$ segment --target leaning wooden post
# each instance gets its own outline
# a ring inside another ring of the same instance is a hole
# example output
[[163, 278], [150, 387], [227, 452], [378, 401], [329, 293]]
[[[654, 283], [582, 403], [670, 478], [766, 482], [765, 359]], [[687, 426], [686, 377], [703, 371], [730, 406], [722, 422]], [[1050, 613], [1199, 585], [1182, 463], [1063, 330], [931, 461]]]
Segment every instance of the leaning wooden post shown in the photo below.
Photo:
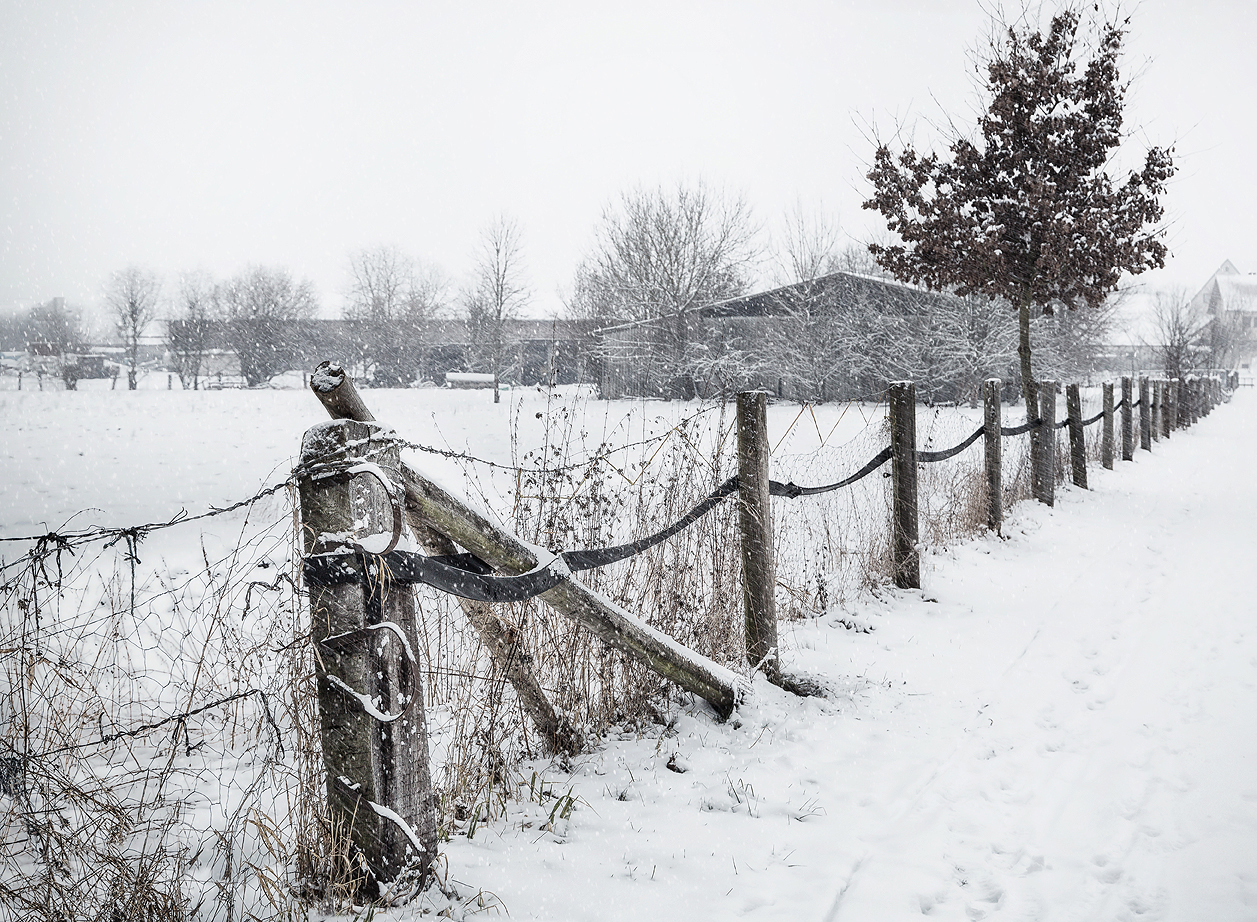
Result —
[[1150, 426], [1151, 408], [1149, 381], [1148, 376], [1143, 375], [1139, 377], [1140, 410], [1139, 417], [1140, 439], [1140, 448], [1147, 451], [1151, 451], [1151, 430]]
[[[609, 646], [636, 659], [661, 676], [708, 701], [721, 716], [728, 716], [749, 690], [745, 682], [736, 673], [681, 644], [573, 578], [567, 578], [538, 597], [555, 610], [585, 627]], [[403, 462], [401, 468], [406, 504], [432, 528], [505, 575], [520, 575], [538, 567], [542, 561], [536, 548], [489, 521], [488, 517]], [[325, 361], [311, 378], [311, 387], [317, 391], [351, 390], [353, 385], [340, 367]]]
[[892, 565], [895, 585], [900, 588], [920, 588], [920, 573], [918, 543], [917, 467], [915, 433], [915, 384], [909, 381], [897, 381], [889, 384], [889, 402], [891, 433], [893, 498], [892, 521]]
[[739, 517], [741, 538], [745, 635], [747, 661], [754, 668], [761, 669], [772, 682], [779, 677], [779, 654], [774, 594], [775, 586], [774, 553], [769, 484], [769, 443], [767, 427], [767, 395], [763, 392], [742, 392], [737, 395]]
[[1133, 407], [1132, 380], [1130, 376], [1122, 376], [1121, 380], [1122, 402], [1122, 423], [1121, 427], [1122, 451], [1122, 461], [1133, 461]]
[[1179, 429], [1186, 429], [1189, 425], [1189, 398], [1187, 378], [1175, 379], [1175, 395], [1174, 400], [1176, 407], [1175, 426]]
[[1002, 525], [1002, 412], [1000, 396], [1002, 381], [998, 378], [985, 379], [983, 387], [984, 407], [984, 436], [987, 503], [987, 527], [998, 534]]
[[[360, 561], [362, 579], [334, 585], [308, 584], [330, 828], [348, 837], [353, 864], [361, 860], [370, 874], [357, 883], [360, 894], [378, 896], [379, 884], [394, 880], [405, 870], [425, 876], [436, 854], [436, 835], [420, 668], [413, 655], [419, 647], [412, 593], [391, 585], [376, 556], [384, 547], [365, 549], [351, 537], [358, 526], [373, 538], [400, 537], [402, 500], [398, 442], [377, 424], [340, 420], [317, 424], [304, 435], [298, 481], [305, 555]], [[387, 486], [361, 474], [373, 472], [389, 482]], [[363, 465], [355, 480], [349, 470], [356, 464]]]
[[1067, 384], [1066, 394], [1071, 453], [1071, 472], [1074, 485], [1084, 489], [1088, 489], [1085, 452], [1085, 434], [1082, 419], [1079, 385], [1075, 383]]
[[1112, 382], [1104, 382], [1102, 386], [1103, 400], [1103, 412], [1101, 448], [1101, 459], [1104, 469], [1112, 470], [1114, 466], [1114, 390]]
[[1032, 451], [1038, 450], [1039, 462], [1032, 465], [1032, 494], [1036, 500], [1049, 506], [1054, 506], [1056, 447], [1055, 421], [1056, 417], [1056, 397], [1058, 386], [1057, 381], [1040, 381], [1039, 386], [1039, 404], [1041, 425], [1037, 431], [1038, 443], [1032, 442]]

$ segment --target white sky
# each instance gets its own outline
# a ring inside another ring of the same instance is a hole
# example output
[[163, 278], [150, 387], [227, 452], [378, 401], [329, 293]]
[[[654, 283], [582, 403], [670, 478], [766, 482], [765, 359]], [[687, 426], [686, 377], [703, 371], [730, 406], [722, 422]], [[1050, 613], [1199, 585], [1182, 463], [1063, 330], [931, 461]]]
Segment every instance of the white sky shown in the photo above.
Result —
[[[457, 283], [468, 270], [479, 230], [501, 211], [520, 222], [536, 313], [554, 310], [605, 206], [634, 185], [697, 179], [744, 194], [769, 232], [795, 200], [824, 207], [856, 241], [879, 229], [879, 218], [859, 207], [869, 190], [863, 178], [872, 145], [863, 126], [873, 121], [885, 135], [902, 121], [924, 140], [943, 109], [971, 121], [975, 97], [968, 52], [987, 31], [989, 17], [977, 0], [571, 3], [69, 3], [0, 1], [0, 310], [24, 307], [60, 295], [84, 307], [98, 304], [107, 274], [134, 261], [168, 277], [197, 267], [225, 277], [252, 263], [280, 266], [313, 281], [328, 313], [340, 307], [350, 251], [386, 242], [440, 267]], [[1244, 271], [1257, 271], [1257, 187], [1252, 180], [1257, 62], [1250, 45], [1257, 5], [1246, 0], [1144, 1], [1134, 7], [1124, 73], [1139, 76], [1129, 98], [1128, 123], [1141, 127], [1145, 143], [1176, 144], [1180, 170], [1168, 199], [1172, 261], [1166, 270], [1140, 279], [1154, 286], [1199, 287], [1226, 257]]]

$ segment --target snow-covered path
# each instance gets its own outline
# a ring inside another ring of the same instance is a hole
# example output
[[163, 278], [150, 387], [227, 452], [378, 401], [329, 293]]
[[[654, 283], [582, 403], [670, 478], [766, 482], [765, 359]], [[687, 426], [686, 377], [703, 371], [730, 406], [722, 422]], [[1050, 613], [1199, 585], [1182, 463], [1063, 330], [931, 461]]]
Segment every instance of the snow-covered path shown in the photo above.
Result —
[[495, 892], [517, 919], [812, 919], [1257, 920], [1257, 524], [1257, 398], [1246, 390], [1199, 425], [1110, 472], [1092, 473], [1093, 491], [1061, 490], [1055, 510], [1023, 503], [999, 539], [986, 537], [929, 556], [923, 593], [898, 594], [867, 614], [876, 630], [860, 635], [826, 624], [796, 626], [790, 633], [796, 666], [834, 682], [831, 700], [799, 702], [764, 684], [736, 721], [721, 725], [697, 707], [663, 735], [616, 740], [554, 781], [582, 799], [561, 835], [540, 835], [526, 813], [469, 842], [458, 836], [447, 847], [450, 878]]
[[[1257, 584], [1256, 418], [1257, 403], [1247, 391], [1196, 427], [1100, 480], [1092, 496], [1068, 491], [1055, 511], [1023, 507], [1012, 541], [999, 548], [986, 541], [938, 561], [929, 584], [944, 623], [957, 611], [956, 657], [910, 683], [935, 700], [966, 687], [951, 737], [904, 796], [886, 803], [887, 827], [867, 840], [868, 854], [830, 918], [888, 918], [925, 911], [958, 918], [1073, 919], [1257, 919]], [[902, 905], [908, 893], [919, 897], [918, 907]]]

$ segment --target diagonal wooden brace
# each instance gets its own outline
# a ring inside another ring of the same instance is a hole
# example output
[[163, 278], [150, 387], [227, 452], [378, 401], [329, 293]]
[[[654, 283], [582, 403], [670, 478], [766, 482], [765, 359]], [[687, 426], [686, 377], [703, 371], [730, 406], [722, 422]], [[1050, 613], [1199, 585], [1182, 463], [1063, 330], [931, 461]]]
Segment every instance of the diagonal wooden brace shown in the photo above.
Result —
[[[553, 609], [583, 625], [611, 647], [644, 663], [658, 674], [708, 701], [721, 716], [726, 718], [749, 691], [747, 683], [733, 671], [688, 648], [572, 578], [540, 596]], [[403, 462], [400, 468], [408, 506], [427, 528], [469, 551], [494, 568], [511, 575], [527, 572], [538, 565], [538, 558], [530, 546]], [[350, 379], [339, 365], [324, 361], [311, 376], [311, 388], [334, 418], [364, 418], [359, 421], [374, 420]], [[450, 550], [431, 545], [433, 552], [446, 553]]]

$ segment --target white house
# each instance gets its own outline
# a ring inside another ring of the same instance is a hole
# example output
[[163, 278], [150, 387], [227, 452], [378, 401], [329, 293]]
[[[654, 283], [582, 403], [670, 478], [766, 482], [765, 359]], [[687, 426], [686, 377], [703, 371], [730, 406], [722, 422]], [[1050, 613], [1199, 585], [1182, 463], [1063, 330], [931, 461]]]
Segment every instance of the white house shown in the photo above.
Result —
[[1239, 341], [1236, 347], [1235, 363], [1242, 371], [1257, 367], [1257, 274], [1243, 274], [1227, 259], [1189, 303], [1191, 309], [1222, 321], [1233, 330]]

